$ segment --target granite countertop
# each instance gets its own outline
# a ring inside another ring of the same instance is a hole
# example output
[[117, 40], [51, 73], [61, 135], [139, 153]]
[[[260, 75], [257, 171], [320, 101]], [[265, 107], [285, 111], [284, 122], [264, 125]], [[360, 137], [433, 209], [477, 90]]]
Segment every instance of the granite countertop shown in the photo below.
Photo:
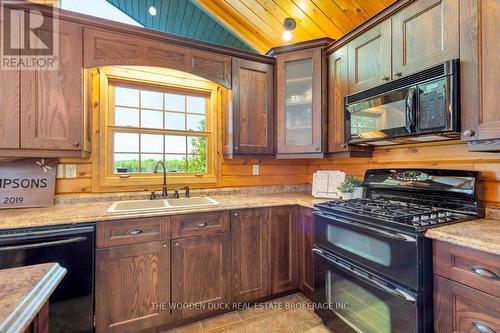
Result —
[[426, 237], [454, 244], [494, 254], [500, 255], [500, 220], [490, 219], [484, 218], [486, 219], [478, 219], [430, 229], [425, 233]]
[[47, 301], [66, 273], [66, 270], [56, 263], [48, 263], [44, 264], [7, 269], [0, 270], [0, 332], [11, 333], [21, 333], [26, 330], [43, 306]]
[[91, 202], [58, 204], [49, 207], [37, 208], [9, 209], [0, 211], [0, 229], [4, 229], [45, 226], [114, 220], [138, 217], [146, 217], [163, 216], [203, 212], [250, 208], [267, 207], [289, 205], [299, 205], [307, 207], [312, 207], [316, 203], [325, 201], [329, 199], [319, 199], [312, 197], [310, 193], [301, 193], [255, 194], [209, 195], [214, 199], [220, 203], [219, 205], [186, 209], [151, 211], [147, 212], [109, 213], [107, 211], [113, 202], [109, 201], [101, 201]]

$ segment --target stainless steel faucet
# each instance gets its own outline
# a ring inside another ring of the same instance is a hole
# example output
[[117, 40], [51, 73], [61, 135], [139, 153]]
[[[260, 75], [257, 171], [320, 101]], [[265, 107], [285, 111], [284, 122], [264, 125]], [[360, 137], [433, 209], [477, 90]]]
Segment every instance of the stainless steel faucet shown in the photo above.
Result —
[[154, 173], [158, 173], [158, 167], [161, 163], [163, 170], [163, 181], [162, 196], [163, 198], [167, 198], [168, 196], [167, 189], [166, 176], [166, 172], [167, 174], [165, 163], [162, 161], [157, 161], [159, 162], [155, 165], [154, 172]]

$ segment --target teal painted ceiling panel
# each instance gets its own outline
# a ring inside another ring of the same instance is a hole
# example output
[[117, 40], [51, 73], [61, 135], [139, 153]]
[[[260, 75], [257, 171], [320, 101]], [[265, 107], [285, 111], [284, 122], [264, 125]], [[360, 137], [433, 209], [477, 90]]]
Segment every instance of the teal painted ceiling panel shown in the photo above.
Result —
[[[164, 32], [184, 37], [257, 53], [251, 46], [234, 34], [223, 25], [195, 4], [189, 0], [106, 0], [132, 18], [147, 28]], [[156, 16], [151, 16], [148, 11], [152, 5], [158, 10]]]

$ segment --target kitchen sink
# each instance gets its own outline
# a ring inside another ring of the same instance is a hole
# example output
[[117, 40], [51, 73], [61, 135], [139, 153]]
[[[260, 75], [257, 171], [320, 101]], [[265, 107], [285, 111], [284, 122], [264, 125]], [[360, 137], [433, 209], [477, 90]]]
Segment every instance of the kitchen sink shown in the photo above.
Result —
[[131, 212], [150, 211], [180, 209], [203, 207], [221, 204], [210, 197], [193, 197], [191, 198], [161, 199], [162, 200], [135, 200], [114, 202], [107, 211], [110, 213], [118, 213]]

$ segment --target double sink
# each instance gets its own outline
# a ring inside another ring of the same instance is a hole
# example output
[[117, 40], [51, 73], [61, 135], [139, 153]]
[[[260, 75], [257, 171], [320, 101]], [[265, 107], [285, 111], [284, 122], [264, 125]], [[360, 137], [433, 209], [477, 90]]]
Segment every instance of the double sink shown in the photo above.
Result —
[[108, 210], [108, 213], [117, 213], [157, 211], [160, 210], [169, 210], [194, 208], [218, 205], [221, 203], [209, 197], [191, 197], [189, 198], [161, 199], [157, 200], [135, 200], [114, 202]]

